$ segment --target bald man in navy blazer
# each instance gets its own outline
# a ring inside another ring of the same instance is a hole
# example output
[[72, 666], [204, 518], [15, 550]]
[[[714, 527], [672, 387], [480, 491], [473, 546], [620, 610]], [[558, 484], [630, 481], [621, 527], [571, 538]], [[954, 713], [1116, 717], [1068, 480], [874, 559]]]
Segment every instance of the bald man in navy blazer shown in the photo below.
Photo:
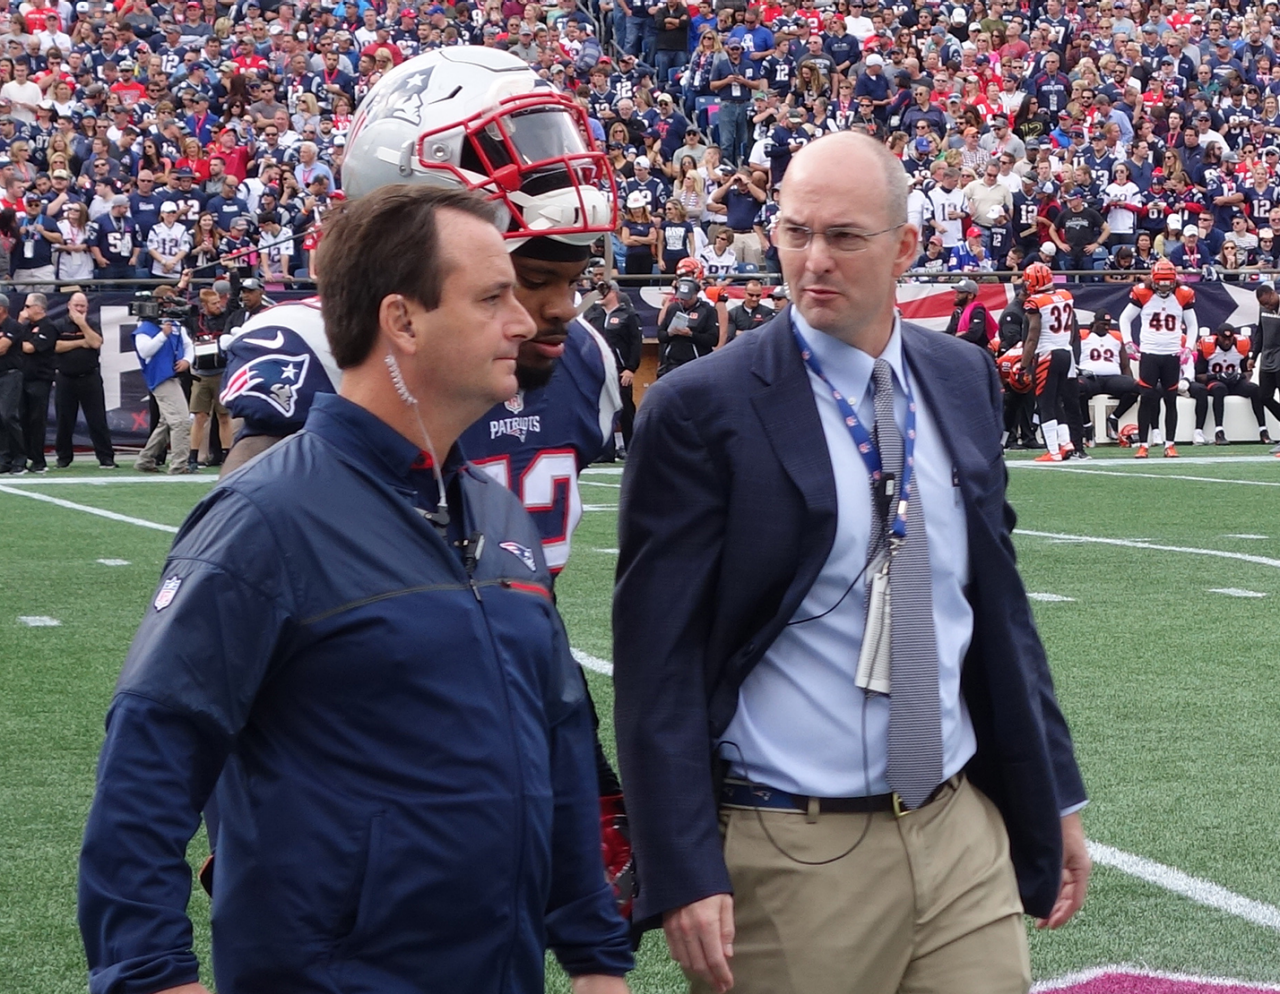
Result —
[[[1083, 904], [1090, 866], [1079, 816], [1086, 793], [1014, 558], [1001, 441], [1001, 391], [993, 363], [979, 346], [900, 323], [894, 305], [895, 283], [916, 258], [918, 234], [905, 220], [906, 187], [899, 162], [865, 136], [839, 132], [798, 152], [784, 180], [775, 239], [794, 305], [762, 328], [664, 378], [644, 397], [624, 477], [614, 618], [617, 737], [639, 872], [636, 921], [666, 930], [669, 947], [697, 990], [811, 994], [1015, 994], [1031, 985], [1023, 912], [1056, 929]], [[871, 559], [876, 495], [838, 395], [854, 406], [857, 422], [878, 424], [875, 397], [884, 381], [901, 437], [909, 438], [917, 480], [909, 492], [923, 517], [936, 654], [942, 763], [934, 792], [911, 811], [887, 784], [887, 733], [891, 696], [861, 690], [855, 675], [867, 615], [866, 564]]]

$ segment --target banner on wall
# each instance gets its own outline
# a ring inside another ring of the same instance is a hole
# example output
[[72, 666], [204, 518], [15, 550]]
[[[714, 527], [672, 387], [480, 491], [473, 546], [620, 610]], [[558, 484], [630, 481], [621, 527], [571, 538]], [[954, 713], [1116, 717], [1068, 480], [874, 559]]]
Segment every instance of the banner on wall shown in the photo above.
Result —
[[[101, 363], [109, 425], [116, 445], [142, 446], [150, 430], [148, 395], [131, 337], [137, 322], [127, 313], [132, 294], [124, 293], [91, 294], [89, 321], [104, 333]], [[1247, 333], [1259, 314], [1251, 284], [1201, 283], [1196, 285], [1196, 311], [1201, 328], [1208, 332], [1226, 322]], [[926, 328], [945, 331], [953, 310], [954, 290], [947, 284], [918, 283], [900, 285], [897, 300], [904, 318]], [[1123, 284], [1064, 284], [1074, 294], [1081, 323], [1087, 324], [1100, 309], [1116, 319], [1124, 308], [1130, 287]], [[664, 287], [624, 287], [640, 317], [645, 339], [657, 337], [657, 316], [664, 300]], [[980, 284], [980, 297], [996, 318], [1013, 297], [1014, 288], [1008, 284]], [[310, 291], [288, 291], [271, 294], [276, 303], [312, 296]], [[65, 295], [51, 297], [50, 313], [56, 318], [65, 317]], [[83, 421], [77, 427], [76, 446], [89, 445]], [[728, 288], [730, 307], [742, 298], [742, 287]], [[51, 403], [48, 442], [52, 445], [55, 421]]]

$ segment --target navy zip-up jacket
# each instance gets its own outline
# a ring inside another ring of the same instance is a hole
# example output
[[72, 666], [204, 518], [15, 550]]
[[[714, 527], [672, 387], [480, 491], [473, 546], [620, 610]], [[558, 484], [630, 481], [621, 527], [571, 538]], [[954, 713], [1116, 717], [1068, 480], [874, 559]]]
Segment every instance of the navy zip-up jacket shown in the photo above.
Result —
[[[130, 650], [111, 709], [80, 864], [80, 917], [93, 994], [147, 994], [198, 979], [186, 907], [192, 879], [184, 854], [215, 783], [221, 816], [212, 910], [214, 972], [220, 994], [331, 992], [521, 994], [543, 990], [544, 950], [549, 943], [568, 972], [622, 974], [633, 966], [627, 935], [605, 880], [599, 849], [598, 802], [590, 722], [580, 671], [571, 658], [536, 530], [514, 496], [481, 472], [459, 465], [446, 476], [453, 522], [448, 542], [421, 513], [435, 508], [435, 486], [414, 445], [372, 415], [336, 394], [316, 397], [305, 429], [220, 483], [194, 510], [176, 537], [157, 592]], [[478, 534], [484, 542], [459, 551], [453, 541]]]

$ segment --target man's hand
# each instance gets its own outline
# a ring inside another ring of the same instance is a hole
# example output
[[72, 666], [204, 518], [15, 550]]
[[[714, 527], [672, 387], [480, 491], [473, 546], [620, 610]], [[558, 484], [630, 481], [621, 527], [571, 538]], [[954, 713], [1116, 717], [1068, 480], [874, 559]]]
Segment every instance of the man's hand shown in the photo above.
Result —
[[32, 354], [36, 351], [33, 343], [29, 341], [24, 341], [22, 344], [22, 351], [26, 354]]
[[634, 381], [634, 373], [630, 370], [624, 370], [620, 373], [620, 384], [624, 387], [628, 387], [632, 385]]
[[174, 367], [175, 373], [180, 374], [187, 372], [190, 368], [190, 364], [184, 359], [176, 361]]
[[1085, 836], [1079, 812], [1062, 817], [1063, 847], [1063, 862], [1062, 883], [1056, 903], [1047, 919], [1038, 919], [1036, 923], [1037, 928], [1055, 929], [1067, 923], [1081, 907], [1084, 902], [1091, 870], [1091, 860], [1087, 851]]
[[571, 978], [571, 988], [574, 994], [629, 994], [629, 989], [624, 978], [607, 975], [582, 975]]
[[663, 925], [670, 953], [683, 969], [696, 975], [709, 984], [720, 994], [730, 989], [734, 983], [728, 961], [733, 955], [734, 924], [732, 894], [717, 894], [664, 914]]

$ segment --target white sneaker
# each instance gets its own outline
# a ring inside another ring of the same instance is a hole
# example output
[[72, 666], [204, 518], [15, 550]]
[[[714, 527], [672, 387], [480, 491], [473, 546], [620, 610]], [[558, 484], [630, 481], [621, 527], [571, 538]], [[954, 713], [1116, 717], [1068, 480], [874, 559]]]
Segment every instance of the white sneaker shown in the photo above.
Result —
[[1206, 438], [1203, 430], [1199, 428], [1194, 429], [1193, 442], [1194, 445], [1203, 445], [1207, 444]]

